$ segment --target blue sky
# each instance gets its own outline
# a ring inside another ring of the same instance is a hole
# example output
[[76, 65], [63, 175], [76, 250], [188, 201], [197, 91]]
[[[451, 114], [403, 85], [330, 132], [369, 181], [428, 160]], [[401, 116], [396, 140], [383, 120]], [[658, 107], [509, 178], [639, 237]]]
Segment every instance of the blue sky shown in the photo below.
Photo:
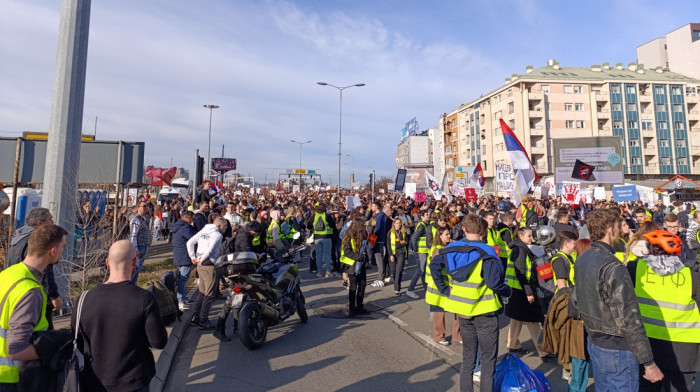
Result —
[[[209, 112], [202, 104], [217, 104], [212, 123], [212, 156], [219, 156], [224, 143], [227, 157], [238, 157], [239, 173], [255, 175], [257, 180], [276, 178], [280, 168], [297, 168], [300, 148], [288, 140], [313, 141], [303, 148], [303, 166], [337, 178], [338, 118], [338, 90], [317, 85], [318, 80], [341, 86], [363, 82], [366, 87], [347, 89], [343, 95], [343, 154], [353, 154], [356, 176], [365, 181], [369, 168], [393, 178], [396, 146], [404, 123], [416, 116], [422, 130], [437, 125], [440, 115], [497, 87], [512, 73], [524, 73], [526, 65], [542, 66], [552, 57], [564, 67], [635, 61], [635, 47], [693, 21], [687, 17], [700, 15], [700, 4], [695, 0], [666, 2], [650, 1], [415, 1], [260, 1], [256, 0], [166, 1], [92, 1], [83, 130], [91, 134], [97, 118], [97, 139], [146, 141], [146, 164], [161, 165], [193, 166], [195, 147], [206, 157]], [[48, 130], [60, 8], [60, 0], [0, 0], [0, 137], [14, 137], [25, 131]], [[343, 184], [347, 184], [353, 158], [343, 156]]]

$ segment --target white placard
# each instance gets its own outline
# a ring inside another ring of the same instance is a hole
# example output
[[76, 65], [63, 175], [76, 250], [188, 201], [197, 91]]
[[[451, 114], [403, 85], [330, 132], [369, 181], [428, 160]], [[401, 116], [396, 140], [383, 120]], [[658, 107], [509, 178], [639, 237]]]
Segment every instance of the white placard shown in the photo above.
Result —
[[605, 188], [603, 187], [595, 187], [594, 190], [594, 199], [599, 200], [604, 200], [605, 198]]
[[405, 183], [404, 186], [405, 196], [413, 198], [416, 191], [416, 183]]
[[512, 197], [515, 190], [515, 180], [514, 173], [510, 164], [496, 163], [495, 166], [496, 182], [497, 192], [502, 193], [506, 193], [508, 197]]

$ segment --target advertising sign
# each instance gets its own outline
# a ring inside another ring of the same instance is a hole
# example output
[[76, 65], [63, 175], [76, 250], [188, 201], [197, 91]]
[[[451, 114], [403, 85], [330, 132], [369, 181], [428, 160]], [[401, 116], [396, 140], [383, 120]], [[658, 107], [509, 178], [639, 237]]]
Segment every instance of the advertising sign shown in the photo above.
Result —
[[427, 191], [427, 179], [425, 174], [427, 170], [424, 168], [406, 168], [406, 175], [405, 179], [406, 183], [412, 183], [416, 184], [416, 189], [413, 191]]
[[497, 194], [506, 194], [508, 197], [512, 197], [515, 190], [515, 179], [512, 168], [510, 164], [496, 163], [495, 166]]
[[225, 172], [229, 171], [236, 170], [236, 164], [237, 160], [233, 158], [212, 158], [212, 170], [219, 172]]
[[414, 194], [414, 198], [415, 202], [425, 202], [427, 199], [426, 193], [424, 192], [415, 192]]
[[474, 188], [465, 188], [465, 197], [467, 202], [476, 202], [477, 200], [477, 196], [476, 192]]
[[612, 187], [613, 197], [615, 202], [628, 201], [634, 201], [638, 200], [637, 190], [635, 185], [629, 185], [625, 186]]
[[553, 139], [555, 178], [557, 185], [571, 180], [575, 165], [577, 160], [595, 167], [589, 181], [578, 177], [578, 179], [587, 184], [624, 184], [624, 166], [622, 160], [622, 141], [620, 136], [581, 138], [561, 139]]

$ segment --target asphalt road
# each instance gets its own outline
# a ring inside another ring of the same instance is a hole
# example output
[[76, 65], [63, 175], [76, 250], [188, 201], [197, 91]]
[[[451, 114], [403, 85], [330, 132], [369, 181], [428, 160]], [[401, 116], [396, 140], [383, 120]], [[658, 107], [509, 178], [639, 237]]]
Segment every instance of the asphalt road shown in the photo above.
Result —
[[[308, 261], [303, 261], [302, 288], [306, 297], [310, 318], [307, 324], [302, 324], [296, 315], [281, 324], [269, 329], [266, 343], [258, 350], [250, 351], [241, 344], [237, 335], [232, 335], [231, 318], [228, 324], [227, 334], [232, 337], [232, 342], [220, 343], [209, 331], [203, 332], [195, 328], [189, 328], [174, 359], [164, 391], [211, 391], [234, 390], [259, 391], [343, 391], [370, 390], [395, 391], [458, 391], [462, 346], [456, 343], [446, 347], [432, 343], [432, 324], [427, 304], [422, 299], [413, 300], [404, 295], [394, 296], [393, 287], [375, 288], [367, 285], [366, 300], [370, 315], [356, 318], [346, 316], [347, 291], [342, 288], [340, 279], [318, 278], [308, 272]], [[523, 346], [532, 352], [522, 358], [533, 369], [543, 371], [550, 383], [551, 391], [564, 391], [568, 389], [565, 381], [561, 380], [561, 367], [555, 363], [542, 363], [538, 358], [525, 327], [520, 335]], [[508, 318], [501, 316], [499, 355], [504, 355]], [[403, 293], [416, 266], [410, 264], [404, 271]], [[223, 301], [218, 300], [212, 310], [213, 322]], [[369, 282], [376, 276], [376, 269], [369, 271]], [[447, 329], [450, 334], [451, 318], [448, 313]]]

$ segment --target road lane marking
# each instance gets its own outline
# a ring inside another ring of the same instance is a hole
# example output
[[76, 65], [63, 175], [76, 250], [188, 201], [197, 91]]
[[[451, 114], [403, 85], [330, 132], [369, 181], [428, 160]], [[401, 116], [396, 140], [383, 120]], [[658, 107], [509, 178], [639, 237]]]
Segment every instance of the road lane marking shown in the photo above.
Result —
[[398, 325], [402, 327], [407, 327], [405, 326], [409, 325], [400, 319], [390, 314], [389, 312], [383, 310], [379, 312], [385, 315], [392, 321]]
[[423, 340], [430, 345], [446, 354], [451, 355], [455, 355], [455, 352], [451, 350], [446, 347], [434, 342], [432, 338], [422, 333], [414, 332], [413, 331], [413, 335]]

